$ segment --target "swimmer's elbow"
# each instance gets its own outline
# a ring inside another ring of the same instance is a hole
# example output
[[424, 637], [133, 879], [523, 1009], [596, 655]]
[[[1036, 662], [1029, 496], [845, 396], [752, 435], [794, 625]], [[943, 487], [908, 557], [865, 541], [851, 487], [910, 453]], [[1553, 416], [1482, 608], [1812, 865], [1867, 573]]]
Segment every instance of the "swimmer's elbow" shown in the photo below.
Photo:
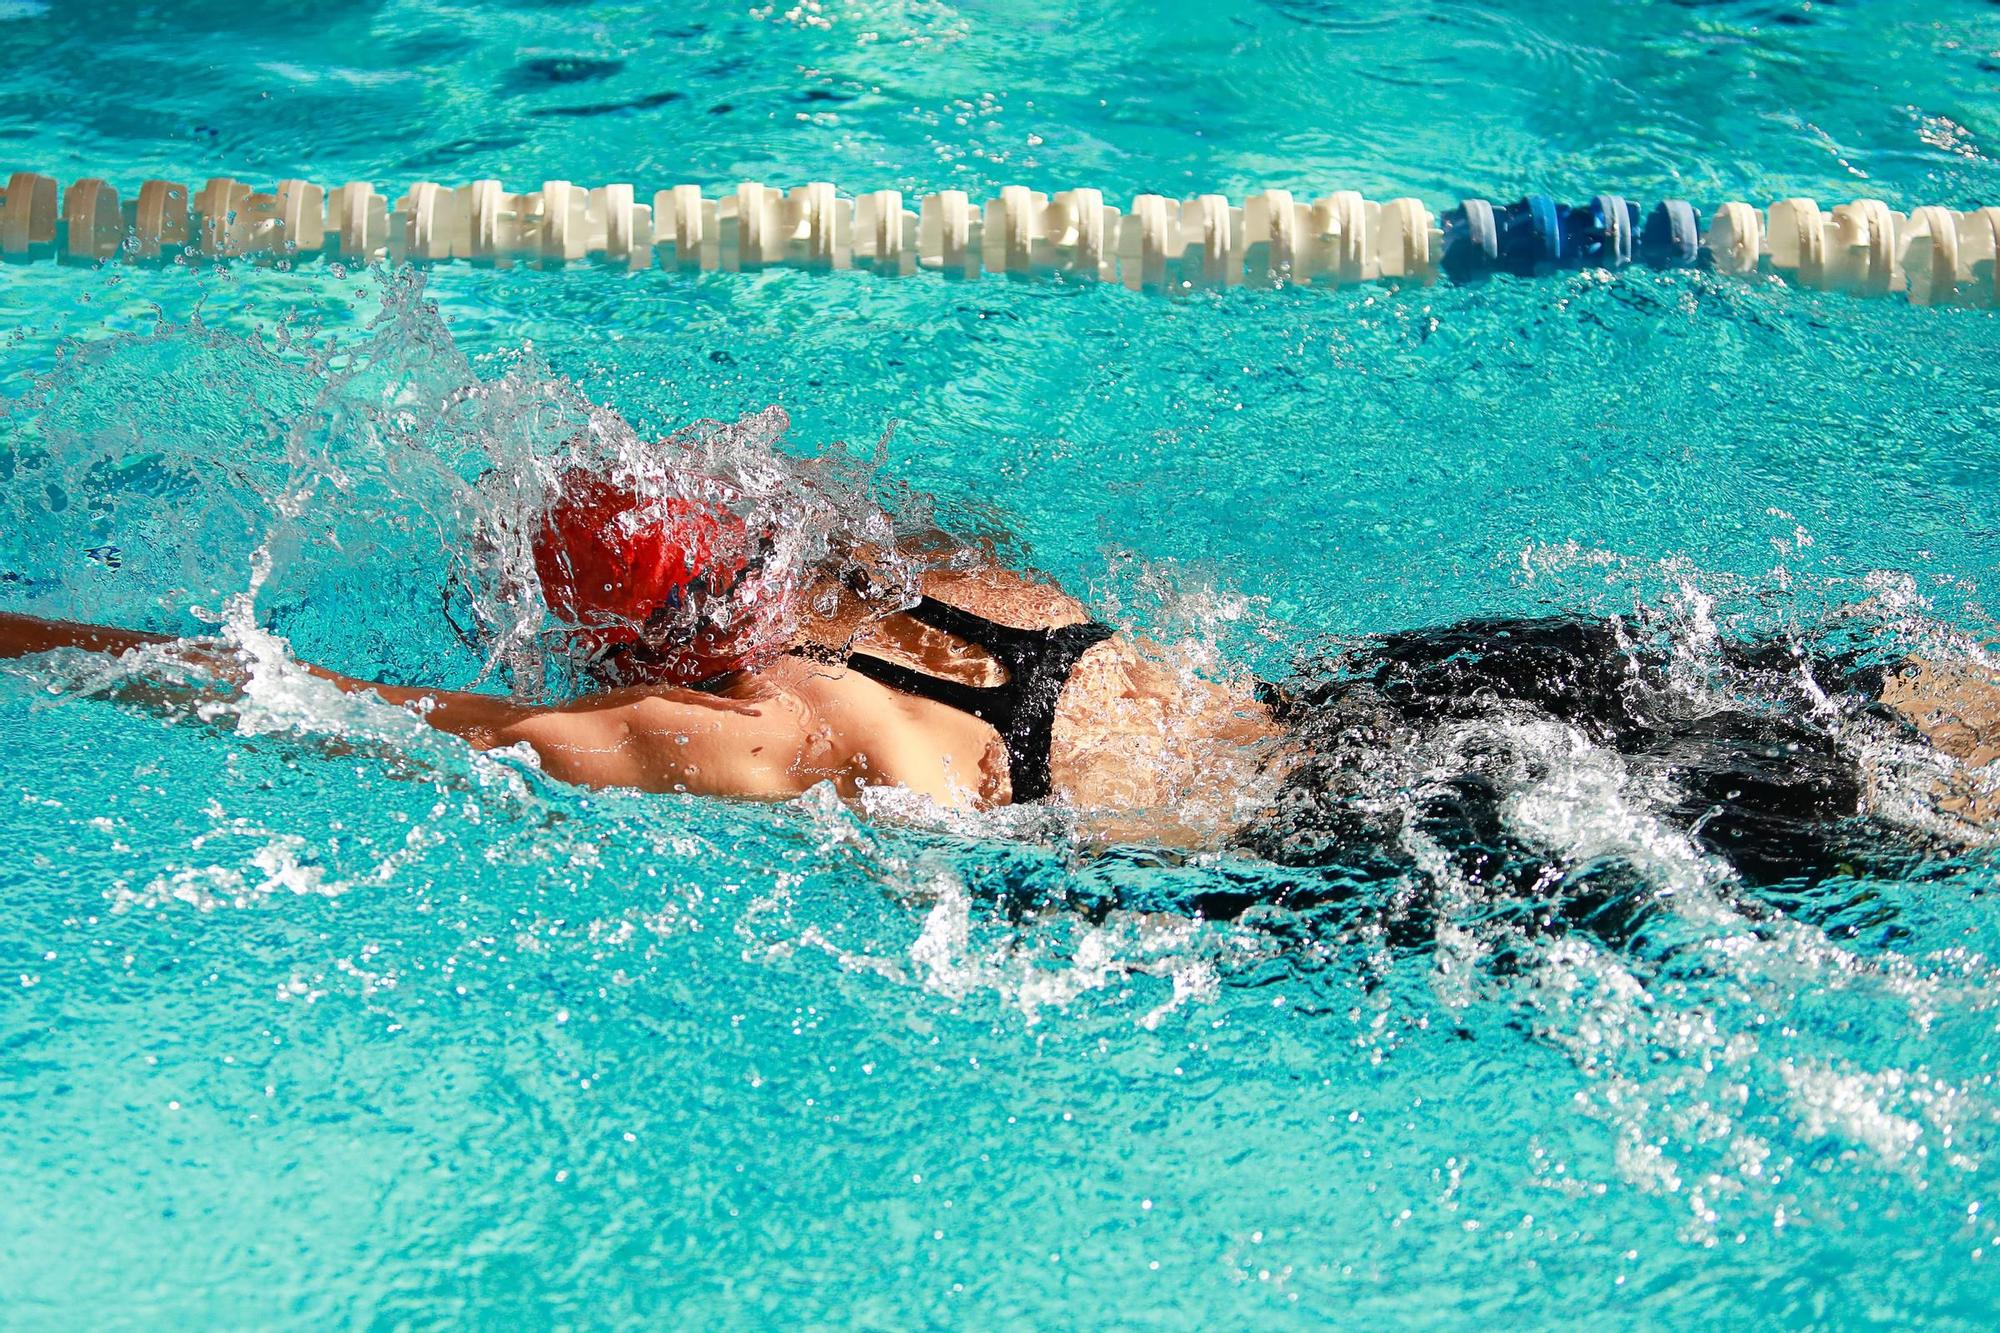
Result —
[[581, 712], [560, 709], [535, 712], [491, 729], [482, 749], [524, 744], [534, 751], [543, 772], [556, 780], [590, 788], [631, 788], [653, 791], [691, 791], [697, 794], [732, 794], [696, 777], [707, 777], [689, 765], [688, 757], [678, 750], [663, 754], [654, 734], [638, 724], [632, 709], [623, 707]]
[[515, 717], [470, 724], [456, 732], [476, 749], [487, 750], [525, 744], [542, 759], [544, 768], [566, 748], [561, 742], [560, 727], [552, 724], [554, 720], [548, 714], [524, 713]]
[[526, 740], [539, 752], [541, 746], [535, 742], [533, 726], [540, 716], [534, 711], [484, 696], [413, 691], [393, 693], [376, 687], [377, 694], [416, 713], [429, 725], [463, 740], [475, 749], [484, 751]]

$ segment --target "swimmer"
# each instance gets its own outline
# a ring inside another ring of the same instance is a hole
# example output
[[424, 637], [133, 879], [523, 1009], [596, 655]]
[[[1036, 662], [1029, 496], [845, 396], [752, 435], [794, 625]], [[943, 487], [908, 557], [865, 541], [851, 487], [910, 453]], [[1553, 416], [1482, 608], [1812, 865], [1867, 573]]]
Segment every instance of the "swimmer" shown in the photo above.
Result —
[[[760, 558], [760, 541], [725, 503], [648, 499], [604, 477], [572, 472], [534, 530], [534, 561], [549, 607], [570, 626], [569, 647], [603, 689], [549, 708], [490, 695], [388, 685], [306, 667], [345, 691], [373, 693], [481, 750], [526, 744], [549, 776], [579, 785], [768, 800], [790, 799], [825, 781], [850, 800], [867, 788], [904, 788], [951, 808], [982, 808], [1054, 798], [1102, 814], [1109, 830], [1124, 812], [1188, 811], [1187, 786], [1213, 792], [1218, 775], [1236, 769], [1246, 780], [1281, 730], [1247, 688], [1216, 685], [1164, 669], [1054, 586], [975, 559], [931, 560], [915, 603], [885, 616], [878, 591], [829, 574], [782, 599], [815, 606], [811, 615], [734, 614]], [[0, 614], [0, 658], [65, 648], [115, 653], [174, 641], [169, 636]], [[199, 642], [186, 645], [202, 666], [227, 678], [239, 669]], [[1200, 841], [1207, 831], [1156, 826], [1151, 831], [1171, 842]]]
[[[724, 502], [647, 500], [604, 477], [571, 473], [535, 526], [533, 553], [544, 596], [603, 689], [552, 707], [493, 696], [378, 683], [307, 668], [345, 691], [373, 694], [480, 749], [526, 745], [551, 777], [586, 786], [782, 801], [825, 782], [850, 799], [870, 788], [902, 788], [954, 809], [1054, 800], [1096, 817], [1100, 836], [1172, 846], [1232, 846], [1282, 864], [1364, 873], [1374, 863], [1408, 864], [1413, 830], [1491, 880], [1511, 841], [1499, 818], [1507, 770], [1535, 758], [1507, 736], [1544, 722], [1620, 756], [1687, 837], [1752, 880], [1818, 879], [1861, 865], [1862, 832], [1879, 828], [1870, 778], [1829, 717], [1889, 726], [1940, 758], [1936, 810], [1971, 829], [2000, 817], [1990, 780], [2000, 759], [2000, 680], [1978, 668], [1911, 661], [1884, 668], [1777, 644], [1723, 646], [1725, 684], [1757, 701], [1718, 705], [1674, 686], [1663, 657], [1633, 643], [1619, 620], [1490, 620], [1371, 638], [1288, 686], [1211, 682], [1168, 669], [1057, 587], [980, 559], [935, 563], [903, 604], [885, 608], [863, 578], [827, 572], [800, 591], [811, 615], [738, 614], [767, 542]], [[73, 649], [116, 654], [175, 641], [161, 635], [0, 613], [0, 657]], [[241, 666], [197, 642], [178, 647], [227, 682]]]

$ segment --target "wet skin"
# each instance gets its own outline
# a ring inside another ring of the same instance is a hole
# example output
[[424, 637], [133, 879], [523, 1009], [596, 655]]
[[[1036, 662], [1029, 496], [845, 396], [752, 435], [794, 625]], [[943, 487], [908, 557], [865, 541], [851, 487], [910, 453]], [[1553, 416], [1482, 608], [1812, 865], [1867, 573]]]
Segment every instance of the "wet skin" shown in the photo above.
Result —
[[[372, 693], [483, 750], [525, 743], [552, 777], [583, 785], [775, 800], [791, 798], [824, 781], [851, 799], [867, 787], [905, 788], [951, 808], [983, 808], [1010, 802], [1008, 757], [997, 730], [976, 717], [933, 701], [907, 696], [844, 667], [800, 656], [783, 656], [701, 690], [646, 684], [595, 693], [552, 707], [520, 705], [494, 696], [376, 683], [309, 666], [305, 669], [347, 691]], [[1124, 637], [1113, 637], [1085, 654], [1061, 695], [1050, 756], [1057, 799], [1114, 816], [1189, 804], [1189, 790], [1236, 790], [1219, 772], [1253, 773], [1280, 732], [1246, 690], [1233, 690], [1159, 667]], [[984, 651], [899, 615], [871, 619], [857, 600], [846, 597], [800, 641], [825, 647], [852, 646], [938, 676], [980, 686], [1004, 681], [1004, 670]], [[165, 643], [224, 682], [241, 684], [242, 666], [211, 643], [0, 613], [0, 657], [67, 648], [114, 653]], [[1028, 626], [1078, 623], [1087, 618], [1081, 605], [1058, 590], [1000, 569], [928, 574], [925, 593], [1001, 622]], [[1201, 831], [1150, 818], [1148, 832], [1174, 842], [1202, 841]]]

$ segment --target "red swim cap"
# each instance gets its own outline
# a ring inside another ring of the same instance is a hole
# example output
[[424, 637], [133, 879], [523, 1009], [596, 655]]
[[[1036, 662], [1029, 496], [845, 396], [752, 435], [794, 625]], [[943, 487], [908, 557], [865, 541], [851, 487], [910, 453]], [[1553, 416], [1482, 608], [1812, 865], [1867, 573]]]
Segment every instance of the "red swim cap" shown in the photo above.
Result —
[[533, 557], [547, 603], [557, 615], [577, 625], [576, 639], [591, 652], [643, 640], [645, 627], [661, 610], [680, 607], [698, 582], [709, 594], [727, 590], [748, 565], [750, 544], [745, 522], [722, 503], [676, 497], [649, 499], [599, 474], [578, 470], [565, 474], [534, 535]]

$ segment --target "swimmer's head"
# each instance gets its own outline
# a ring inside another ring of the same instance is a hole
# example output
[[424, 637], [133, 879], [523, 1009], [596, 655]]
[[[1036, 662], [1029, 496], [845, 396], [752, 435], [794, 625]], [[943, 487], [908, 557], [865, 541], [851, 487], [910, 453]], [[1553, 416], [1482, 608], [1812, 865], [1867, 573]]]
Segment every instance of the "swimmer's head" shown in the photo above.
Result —
[[785, 646], [785, 627], [774, 623], [770, 598], [758, 598], [757, 574], [769, 547], [769, 535], [754, 532], [729, 504], [730, 488], [711, 478], [694, 479], [693, 495], [648, 496], [603, 474], [578, 469], [563, 473], [534, 531], [533, 560], [550, 610], [567, 625], [568, 642], [594, 675], [608, 683], [697, 683], [756, 665]]

